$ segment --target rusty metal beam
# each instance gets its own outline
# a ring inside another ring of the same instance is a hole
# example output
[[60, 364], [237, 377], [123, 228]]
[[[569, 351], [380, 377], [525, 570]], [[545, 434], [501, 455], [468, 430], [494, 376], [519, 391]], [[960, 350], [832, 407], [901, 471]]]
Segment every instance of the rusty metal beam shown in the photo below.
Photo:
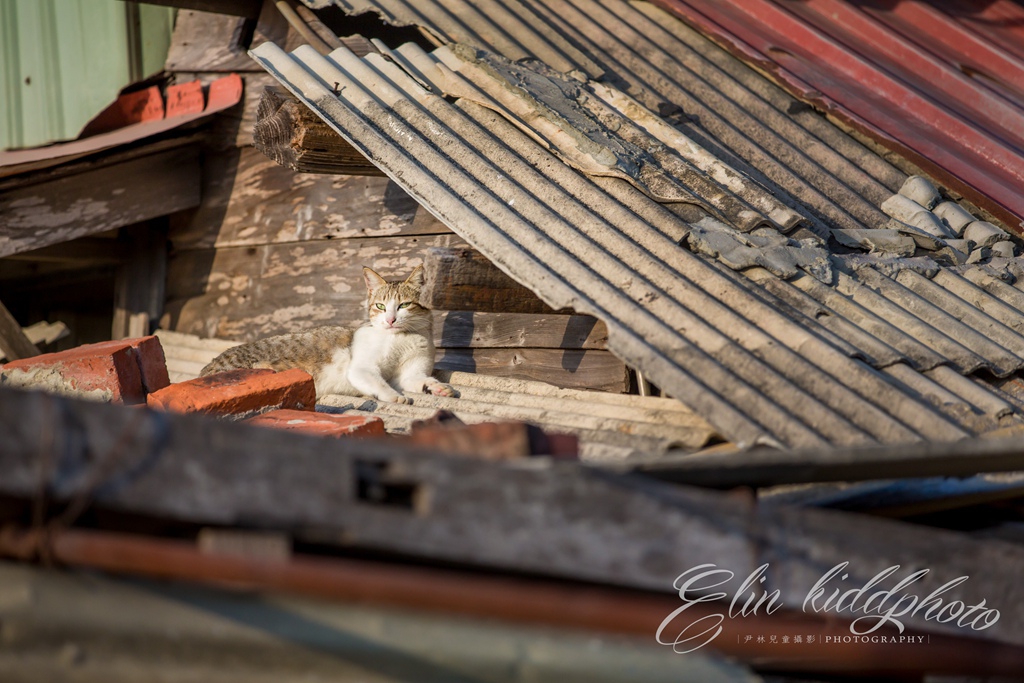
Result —
[[[60, 564], [152, 578], [181, 580], [237, 589], [281, 592], [353, 602], [632, 636], [653, 637], [662, 621], [681, 604], [676, 597], [614, 588], [347, 559], [300, 556], [282, 560], [205, 553], [191, 542], [100, 531], [72, 529], [42, 532], [7, 526], [0, 530], [0, 555], [28, 561], [40, 555]], [[724, 631], [708, 648], [765, 671], [811, 671], [822, 674], [870, 676], [918, 676], [922, 674], [971, 675], [1019, 674], [1024, 663], [1024, 648], [976, 640], [907, 630], [903, 635], [926, 635], [926, 644], [896, 647], [882, 643], [821, 644], [818, 650], [782, 649], [781, 637], [813, 633], [817, 638], [850, 636], [849, 623], [839, 619], [821, 619], [791, 610], [770, 615], [758, 614], [723, 622]], [[687, 612], [689, 622], [727, 610], [724, 603], [699, 603]], [[746, 634], [764, 635], [763, 642], [745, 638]]]

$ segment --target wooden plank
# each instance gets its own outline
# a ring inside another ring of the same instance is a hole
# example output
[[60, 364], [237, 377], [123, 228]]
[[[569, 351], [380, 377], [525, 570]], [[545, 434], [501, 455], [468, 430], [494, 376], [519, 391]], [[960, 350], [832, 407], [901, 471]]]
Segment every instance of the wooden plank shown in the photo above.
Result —
[[201, 336], [245, 341], [326, 324], [351, 325], [365, 321], [365, 288], [361, 270], [364, 265], [372, 267], [386, 278], [404, 277], [421, 262], [426, 249], [437, 246], [467, 245], [450, 232], [444, 235], [334, 240], [314, 240], [309, 242], [178, 252], [171, 257], [168, 271], [166, 312], [160, 327]]
[[11, 261], [22, 261], [40, 263], [69, 263], [79, 267], [85, 267], [118, 265], [127, 259], [129, 255], [125, 245], [113, 239], [94, 237], [87, 237], [5, 257]]
[[[196, 524], [286, 531], [299, 541], [388, 551], [409, 556], [632, 587], [672, 594], [679, 574], [708, 563], [732, 573], [730, 581], [714, 588], [743, 597], [778, 592], [777, 601], [797, 611], [813, 587], [832, 568], [844, 562], [846, 578], [831, 577], [823, 594], [862, 587], [889, 567], [902, 567], [880, 590], [922, 568], [929, 572], [897, 595], [925, 596], [958, 577], [970, 577], [938, 595], [944, 605], [984, 603], [1002, 612], [993, 628], [978, 632], [927, 618], [924, 610], [900, 613], [899, 620], [911, 627], [1024, 645], [1024, 612], [1015, 598], [1024, 569], [1024, 546], [983, 540], [961, 533], [831, 511], [754, 505], [741, 497], [616, 474], [574, 462], [535, 460], [531, 466], [478, 461], [404, 449], [392, 440], [328, 440], [207, 419], [67, 399], [0, 388], [0, 431], [5, 437], [0, 453], [0, 494], [31, 500], [44, 484], [51, 500], [85, 499], [103, 509]], [[744, 594], [741, 583], [767, 563], [759, 588]], [[831, 611], [817, 616], [857, 617], [863, 614]], [[39, 461], [53, 447], [61, 456]], [[388, 487], [398, 488], [403, 495], [387, 496]], [[821, 607], [822, 597], [804, 610]]]
[[253, 148], [207, 155], [203, 184], [203, 202], [196, 211], [174, 218], [170, 236], [176, 250], [231, 247], [345, 238], [452, 234], [449, 229], [420, 206], [394, 182], [381, 177], [335, 176], [299, 174], [277, 164]]
[[590, 316], [568, 315], [547, 315], [461, 311], [436, 311], [434, 317], [435, 343], [438, 348], [551, 348], [604, 350], [607, 346], [607, 329], [604, 323]]
[[247, 54], [247, 50], [266, 42], [273, 42], [287, 50], [292, 50], [306, 42], [297, 32], [292, 29], [271, 2], [263, 2], [255, 28], [250, 21], [242, 17], [194, 10], [186, 10], [178, 12], [171, 44], [165, 64], [165, 70], [173, 72], [254, 72], [262, 70]]
[[1, 301], [0, 304], [0, 345], [8, 360], [15, 360], [40, 355], [40, 351], [26, 335], [21, 326]]
[[430, 249], [425, 255], [424, 264], [426, 282], [421, 299], [428, 308], [442, 310], [464, 310], [515, 313], [551, 313], [555, 312], [528, 289], [521, 285], [500, 270], [475, 249]]
[[822, 450], [781, 451], [772, 449], [759, 449], [724, 453], [694, 454], [643, 463], [635, 463], [636, 471], [659, 479], [715, 488], [762, 487], [789, 484], [883, 480], [925, 477], [950, 477], [969, 476], [983, 472], [1024, 471], [1024, 455], [1021, 451], [1019, 435], [1004, 439], [974, 439], [968, 447], [962, 442], [936, 442]]
[[542, 381], [564, 388], [589, 389], [620, 393], [626, 391], [629, 387], [626, 365], [610, 352], [602, 351], [570, 349], [489, 349], [439, 349], [436, 367], [442, 370], [473, 372], [495, 376]]
[[4, 218], [0, 227], [0, 256], [31, 250], [140, 222], [198, 206], [200, 199], [200, 171], [198, 150], [192, 144], [110, 165], [103, 165], [69, 176], [10, 189], [0, 194], [0, 213]]
[[384, 176], [382, 172], [311, 110], [291, 95], [279, 87], [268, 87], [263, 90], [257, 111], [257, 117], [253, 132], [254, 145], [264, 155], [291, 170], [308, 173], [342, 174]]
[[[15, 172], [0, 176], [0, 195], [8, 191], [77, 175], [103, 167], [154, 155], [161, 152], [201, 143], [203, 135], [193, 132], [181, 132], [170, 137], [134, 146], [130, 145], [111, 148], [90, 154], [85, 158], [73, 155], [67, 160], [48, 167]], [[23, 165], [4, 169], [4, 171], [21, 169]]]
[[[144, 0], [146, 4], [160, 5], [190, 10], [196, 10], [208, 13], [224, 14], [254, 19], [258, 17], [262, 6], [261, 0]], [[126, 0], [130, 2], [143, 2], [143, 0]]]
[[[70, 331], [67, 325], [60, 321], [50, 323], [41, 321], [22, 328], [23, 333], [33, 345], [47, 345], [70, 335]], [[8, 360], [4, 349], [0, 345], [0, 362]]]
[[167, 265], [167, 232], [166, 225], [154, 222], [123, 230], [123, 243], [127, 245], [131, 258], [118, 269], [115, 281], [114, 310], [111, 339], [139, 337], [151, 334], [163, 311]]

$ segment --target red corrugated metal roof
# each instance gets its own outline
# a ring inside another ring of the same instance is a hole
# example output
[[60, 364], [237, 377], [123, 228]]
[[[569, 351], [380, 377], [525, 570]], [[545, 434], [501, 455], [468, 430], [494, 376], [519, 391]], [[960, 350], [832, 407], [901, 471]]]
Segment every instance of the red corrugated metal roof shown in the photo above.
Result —
[[927, 3], [919, 0], [726, 0], [711, 3], [694, 0], [657, 0], [661, 5], [722, 41], [747, 60], [752, 60], [771, 71], [796, 94], [815, 103], [867, 133], [898, 149], [954, 189], [1020, 232], [1024, 213], [1024, 7], [1008, 0]]

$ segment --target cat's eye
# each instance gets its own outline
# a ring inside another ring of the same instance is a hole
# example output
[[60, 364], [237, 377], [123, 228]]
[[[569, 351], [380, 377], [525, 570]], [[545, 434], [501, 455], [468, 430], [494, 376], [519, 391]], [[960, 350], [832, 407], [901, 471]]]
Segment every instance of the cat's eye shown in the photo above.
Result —
[[410, 306], [412, 302], [403, 302], [405, 303], [401, 303], [399, 306], [400, 309], [404, 309]]
[[383, 311], [387, 308], [386, 307], [383, 303], [377, 303], [375, 304], [377, 309]]

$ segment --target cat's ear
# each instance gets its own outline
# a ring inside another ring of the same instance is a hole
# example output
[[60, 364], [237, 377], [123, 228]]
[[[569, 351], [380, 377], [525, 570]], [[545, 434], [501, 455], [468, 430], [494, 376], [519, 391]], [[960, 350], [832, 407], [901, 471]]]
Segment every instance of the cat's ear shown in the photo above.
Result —
[[386, 281], [377, 273], [368, 267], [363, 267], [363, 274], [367, 289], [370, 294], [380, 287], [386, 284]]
[[418, 289], [422, 288], [425, 280], [424, 275], [424, 269], [422, 265], [415, 267], [404, 283]]

